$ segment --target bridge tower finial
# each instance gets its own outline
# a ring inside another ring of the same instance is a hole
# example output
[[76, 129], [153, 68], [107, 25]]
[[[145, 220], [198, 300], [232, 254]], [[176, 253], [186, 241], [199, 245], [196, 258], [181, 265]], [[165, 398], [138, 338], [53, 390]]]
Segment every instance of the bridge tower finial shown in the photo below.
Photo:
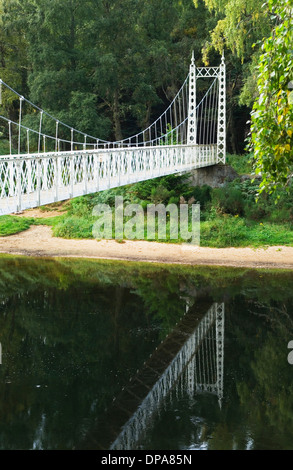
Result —
[[195, 66], [195, 61], [194, 50], [192, 51], [191, 66]]

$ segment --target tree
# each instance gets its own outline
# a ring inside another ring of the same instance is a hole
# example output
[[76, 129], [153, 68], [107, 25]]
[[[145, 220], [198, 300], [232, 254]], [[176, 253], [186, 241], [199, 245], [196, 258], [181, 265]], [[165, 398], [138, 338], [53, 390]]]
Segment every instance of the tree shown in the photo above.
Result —
[[[267, 10], [263, 7], [263, 3], [252, 0], [203, 0], [210, 11], [214, 11], [217, 16], [218, 21], [215, 27], [211, 32], [210, 39], [207, 39], [206, 48], [208, 52], [212, 46], [219, 52], [222, 53], [225, 47], [233, 52], [237, 56], [243, 60], [247, 57], [251, 56], [253, 43], [264, 36], [268, 35], [270, 31], [270, 18], [267, 14]], [[198, 4], [198, 0], [193, 0], [196, 7]]]
[[[207, 7], [217, 15], [218, 21], [216, 27], [212, 30], [210, 38], [205, 47], [205, 58], [208, 59], [208, 55], [212, 48], [220, 52], [227, 48], [232, 51], [234, 58], [240, 58], [242, 65], [241, 70], [243, 82], [238, 102], [252, 108], [251, 119], [251, 135], [247, 149], [254, 152], [254, 167], [256, 174], [261, 174], [262, 180], [259, 191], [275, 192], [278, 187], [288, 186], [292, 173], [293, 154], [292, 147], [293, 123], [293, 97], [288, 86], [293, 77], [292, 45], [293, 41], [293, 7], [292, 0], [269, 0], [265, 3], [252, 0], [204, 0]], [[196, 6], [199, 0], [193, 0]]]
[[[13, 31], [8, 28], [5, 21], [6, 7], [6, 0], [0, 0], [0, 77], [4, 82], [17, 89], [24, 94], [28, 92], [27, 83], [28, 66], [27, 55], [27, 42], [24, 30], [19, 26], [16, 31]], [[13, 120], [17, 115], [18, 103], [15, 103], [15, 96], [11, 93], [3, 88], [2, 93], [1, 113]], [[11, 7], [13, 10], [13, 2], [11, 2]]]
[[291, 90], [293, 75], [292, 47], [293, 43], [293, 3], [286, 0], [269, 0], [268, 6], [276, 21], [276, 26], [269, 38], [264, 41], [258, 68], [258, 79], [257, 83], [258, 97], [254, 104], [251, 119], [251, 149], [254, 153], [255, 165], [255, 173], [261, 174], [262, 180], [259, 191], [275, 192], [278, 187], [288, 186], [291, 180], [293, 168], [293, 94]]
[[[187, 74], [192, 49], [200, 51], [206, 31], [205, 23], [206, 11], [202, 3], [196, 15], [191, 0], [128, 0], [122, 1], [96, 0], [4, 0], [5, 13], [2, 17], [4, 29], [11, 38], [20, 38], [27, 62], [24, 80], [26, 90], [14, 81], [6, 80], [18, 91], [49, 113], [70, 126], [103, 139], [119, 140], [142, 130], [159, 116], [176, 94]], [[29, 119], [23, 122], [37, 131], [40, 119], [37, 113], [31, 112]], [[44, 115], [43, 131], [54, 136], [54, 122], [48, 123]], [[13, 55], [8, 48], [7, 38], [2, 43], [0, 38], [0, 51], [3, 43], [7, 51], [7, 60], [13, 60]], [[66, 134], [60, 130], [60, 138], [70, 139], [70, 127]], [[6, 72], [12, 73], [9, 67]]]
[[[202, 0], [213, 16], [215, 23], [209, 28], [210, 34], [206, 35], [202, 51], [204, 65], [215, 62], [215, 52], [222, 54], [225, 50], [225, 60], [227, 68], [227, 137], [228, 151], [234, 153], [243, 153], [245, 149], [245, 139], [249, 130], [246, 124], [249, 118], [252, 105], [256, 95], [256, 82], [253, 63], [257, 62], [258, 52], [257, 48], [252, 48], [253, 43], [270, 33], [270, 18], [263, 9], [261, 3], [250, 0]], [[193, 0], [194, 4], [198, 10], [201, 0]]]
[[[26, 94], [18, 87], [14, 85], [17, 91], [21, 92], [38, 106], [68, 125], [94, 135], [108, 137], [111, 123], [99, 111], [98, 100], [92, 88], [90, 81], [89, 57], [91, 50], [87, 50], [87, 43], [86, 28], [91, 16], [91, 6], [93, 2], [81, 0], [74, 1], [70, 0], [58, 1], [40, 0], [36, 2], [32, 0], [5, 0], [5, 13], [3, 21], [7, 34], [17, 38], [19, 30], [24, 33], [28, 66], [26, 81], [27, 90]], [[30, 116], [23, 122], [31, 128], [37, 129], [39, 121], [38, 113], [34, 113], [32, 109], [28, 109]], [[55, 135], [55, 122], [43, 119], [43, 131], [51, 135]], [[70, 140], [70, 129], [60, 128], [60, 137]]]

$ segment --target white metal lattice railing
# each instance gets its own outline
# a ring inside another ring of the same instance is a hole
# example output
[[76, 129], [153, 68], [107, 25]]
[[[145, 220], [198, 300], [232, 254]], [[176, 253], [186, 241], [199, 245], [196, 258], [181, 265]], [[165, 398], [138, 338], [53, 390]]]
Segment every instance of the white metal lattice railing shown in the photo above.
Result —
[[55, 154], [49, 153], [36, 155], [0, 156], [0, 215], [8, 214], [43, 205], [71, 198], [170, 174], [190, 171], [192, 169], [217, 164], [217, 145], [198, 145], [194, 146], [178, 145], [172, 146], [114, 149], [104, 150], [67, 152]]

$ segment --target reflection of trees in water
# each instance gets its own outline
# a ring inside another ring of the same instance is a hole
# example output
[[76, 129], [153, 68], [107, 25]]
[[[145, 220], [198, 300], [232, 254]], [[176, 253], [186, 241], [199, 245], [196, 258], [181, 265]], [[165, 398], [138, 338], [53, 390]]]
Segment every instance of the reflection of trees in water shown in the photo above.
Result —
[[[212, 448], [223, 448], [288, 449], [293, 449], [293, 408], [292, 369], [287, 360], [288, 351], [287, 346], [289, 339], [293, 338], [292, 319], [292, 299], [290, 291], [279, 285], [285, 294], [282, 303], [260, 296], [260, 300], [256, 298], [252, 299], [240, 296], [233, 299], [233, 313], [232, 324], [229, 329], [232, 340], [227, 347], [225, 365], [229, 372], [225, 384], [225, 391], [233, 398], [226, 408], [225, 419], [214, 428], [210, 444]], [[270, 290], [267, 285], [262, 291]], [[227, 440], [223, 439], [223, 435], [227, 435]], [[273, 299], [277, 293], [272, 292]]]
[[157, 421], [153, 432], [148, 433], [142, 448], [150, 449], [160, 445], [167, 449], [174, 449], [178, 442], [178, 435], [184, 446], [196, 449], [293, 449], [293, 422], [292, 366], [287, 363], [287, 353], [288, 335], [292, 338], [292, 300], [291, 293], [282, 286], [286, 300], [281, 304], [261, 296], [261, 302], [242, 295], [236, 296], [226, 303], [225, 354], [225, 364], [224, 397], [222, 409], [217, 411], [213, 402], [204, 395], [199, 396], [192, 402], [184, 400], [175, 400], [166, 407]]
[[271, 305], [264, 302], [258, 301], [252, 301], [252, 307], [248, 311], [253, 315], [255, 315], [264, 320], [268, 323], [270, 323], [272, 328], [276, 330], [282, 331], [285, 335], [291, 334], [293, 338], [293, 316], [289, 313], [289, 308], [285, 303], [281, 303], [277, 305]]
[[[242, 426], [245, 422], [254, 432], [254, 438], [259, 447], [268, 445], [270, 429], [278, 429], [279, 437], [273, 437], [278, 445], [290, 447], [292, 440], [292, 367], [287, 363], [288, 341], [292, 339], [292, 305], [293, 277], [291, 273], [262, 273], [254, 271], [188, 267], [164, 267], [88, 261], [0, 259], [0, 338], [3, 348], [3, 363], [0, 369], [0, 415], [2, 443], [8, 450], [12, 440], [17, 447], [29, 448], [38, 429], [45, 429], [45, 441], [51, 449], [59, 442], [61, 447], [71, 448], [79, 434], [89, 429], [94, 418], [101, 413], [121, 386], [144, 361], [181, 316], [187, 302], [193, 303], [196, 295], [206, 290], [214, 301], [226, 300], [225, 397], [222, 412], [205, 425], [210, 447], [221, 448], [243, 447], [248, 443]], [[199, 404], [195, 404], [195, 417], [197, 412]]]
[[[5, 441], [5, 436], [9, 440], [11, 429], [15, 429], [13, 443], [21, 442], [18, 447], [31, 448], [31, 438], [45, 415], [46, 439], [48, 446], [54, 448], [57, 442], [66, 448], [72, 447], [78, 434], [87, 421], [102, 411], [121, 385], [144, 359], [146, 353], [150, 353], [156, 335], [154, 330], [148, 333], [143, 342], [130, 332], [139, 328], [143, 330], [148, 324], [137, 297], [125, 289], [116, 287], [114, 293], [110, 286], [104, 288], [84, 283], [61, 291], [52, 287], [26, 292], [6, 298], [1, 307], [0, 324], [1, 338], [4, 350], [4, 360], [0, 370], [2, 386], [0, 386], [0, 413], [2, 426], [6, 429], [2, 442], [8, 449], [11, 444]], [[26, 417], [27, 410], [30, 410], [30, 418]], [[50, 429], [57, 429], [51, 435]]]
[[[37, 429], [46, 429], [46, 438], [52, 448], [59, 439], [67, 449], [74, 444], [73, 428], [78, 434], [89, 426], [92, 418], [102, 412], [119, 388], [150, 354], [159, 340], [161, 333], [165, 334], [180, 317], [185, 303], [178, 288], [180, 281], [177, 274], [162, 270], [164, 279], [159, 283], [156, 270], [141, 269], [139, 273], [123, 266], [113, 270], [111, 266], [83, 262], [71, 265], [75, 270], [56, 261], [24, 260], [11, 259], [3, 266], [0, 275], [0, 329], [3, 340], [5, 361], [0, 371], [3, 385], [0, 389], [1, 400], [0, 411], [2, 425], [7, 422], [7, 437], [10, 429], [23, 427], [22, 434], [15, 430], [13, 439], [20, 442], [18, 447], [31, 448], [31, 438]], [[161, 300], [163, 292], [163, 299], [157, 312], [154, 305]], [[38, 395], [42, 396], [41, 405], [36, 406]], [[139, 290], [140, 281], [144, 284], [143, 294]], [[23, 417], [30, 408], [30, 419]], [[146, 302], [149, 294], [151, 302]], [[144, 283], [146, 272], [148, 280]], [[57, 432], [51, 434], [53, 427]], [[172, 318], [168, 315], [172, 309]], [[18, 388], [19, 380], [22, 385]]]
[[[289, 340], [293, 339], [293, 326], [292, 303], [283, 303], [279, 305], [273, 304], [268, 306], [265, 302], [256, 302], [253, 309], [251, 309], [251, 313], [266, 322], [268, 326], [266, 335], [262, 335], [260, 330], [256, 349], [254, 352], [251, 366], [253, 378], [252, 387], [249, 394], [246, 386], [240, 387], [239, 396], [244, 396], [251, 395], [251, 408], [258, 413], [260, 420], [264, 425], [278, 429], [277, 438], [278, 436], [281, 442], [275, 442], [276, 449], [279, 446], [284, 448], [293, 449], [292, 436], [293, 432], [293, 394], [292, 379], [293, 369], [288, 363], [287, 357], [289, 352], [287, 347]], [[270, 441], [270, 434], [265, 437]]]

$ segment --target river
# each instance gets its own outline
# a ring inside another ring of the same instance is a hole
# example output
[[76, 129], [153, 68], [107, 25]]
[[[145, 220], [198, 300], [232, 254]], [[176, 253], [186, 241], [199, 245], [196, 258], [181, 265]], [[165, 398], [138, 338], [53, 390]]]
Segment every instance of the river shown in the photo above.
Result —
[[210, 267], [180, 266], [73, 259], [48, 259], [2, 256], [0, 260], [0, 415], [0, 449], [47, 450], [93, 449], [152, 450], [293, 449], [293, 368], [288, 345], [293, 339], [293, 273], [289, 271], [272, 271]]

